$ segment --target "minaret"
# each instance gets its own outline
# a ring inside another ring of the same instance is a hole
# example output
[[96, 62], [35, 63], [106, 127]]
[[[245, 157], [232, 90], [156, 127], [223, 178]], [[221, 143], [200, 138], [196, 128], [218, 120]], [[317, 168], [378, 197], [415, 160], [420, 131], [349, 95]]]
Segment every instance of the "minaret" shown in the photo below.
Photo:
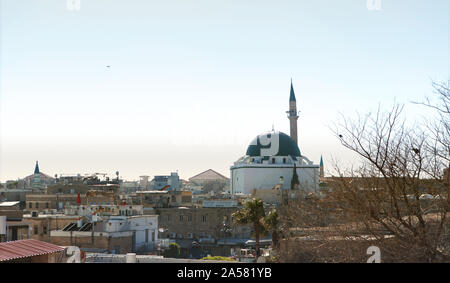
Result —
[[290, 121], [290, 136], [298, 145], [297, 126], [297, 120], [299, 116], [297, 115], [296, 100], [292, 82], [292, 78], [291, 80], [290, 96], [289, 103], [289, 111], [285, 112], [288, 113], [288, 118]]
[[324, 177], [324, 169], [322, 156], [322, 154], [320, 158], [319, 173], [319, 177], [322, 178]]

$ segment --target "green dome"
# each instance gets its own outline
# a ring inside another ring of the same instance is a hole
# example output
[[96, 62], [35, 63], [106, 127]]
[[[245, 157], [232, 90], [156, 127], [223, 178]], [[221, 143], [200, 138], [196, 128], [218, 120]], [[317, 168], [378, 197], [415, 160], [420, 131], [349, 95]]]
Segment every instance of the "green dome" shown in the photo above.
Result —
[[[301, 153], [299, 147], [291, 137], [281, 132], [275, 132], [271, 131], [273, 132], [264, 133], [254, 138], [248, 147], [245, 155], [252, 156], [262, 156], [261, 149], [266, 149], [266, 151], [271, 149], [272, 140], [275, 142], [272, 144], [276, 145], [276, 140], [273, 139], [278, 137], [278, 152], [275, 154], [271, 154], [271, 156], [291, 156], [300, 157]], [[274, 148], [274, 152], [277, 150]]]

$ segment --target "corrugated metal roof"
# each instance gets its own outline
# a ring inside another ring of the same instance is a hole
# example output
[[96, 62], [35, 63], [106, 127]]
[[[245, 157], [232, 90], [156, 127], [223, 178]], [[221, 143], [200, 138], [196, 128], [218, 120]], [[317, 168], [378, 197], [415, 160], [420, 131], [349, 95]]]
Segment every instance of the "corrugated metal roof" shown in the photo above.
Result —
[[66, 248], [52, 244], [32, 239], [27, 239], [25, 240], [10, 241], [8, 242], [0, 243], [0, 262], [10, 260], [17, 259], [34, 256], [42, 255], [56, 252], [61, 251]]

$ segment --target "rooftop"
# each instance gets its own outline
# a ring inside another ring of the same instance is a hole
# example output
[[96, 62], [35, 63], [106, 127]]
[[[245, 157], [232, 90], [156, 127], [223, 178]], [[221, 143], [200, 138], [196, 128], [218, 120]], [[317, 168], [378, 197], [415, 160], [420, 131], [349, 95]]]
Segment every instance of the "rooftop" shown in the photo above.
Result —
[[[291, 137], [284, 133], [276, 131], [272, 131], [270, 132], [264, 133], [254, 138], [251, 142], [247, 149], [246, 155], [254, 157], [256, 156], [260, 157], [273, 156], [287, 156], [300, 157], [301, 155], [300, 149], [296, 143]], [[272, 153], [272, 146], [275, 151]]]
[[0, 243], [0, 262], [5, 261], [23, 258], [48, 254], [62, 251], [66, 248], [48, 243], [32, 239], [27, 239], [25, 240], [12, 241]]
[[137, 194], [166, 194], [170, 192], [166, 191], [163, 191], [153, 190], [151, 191], [136, 191]]
[[20, 201], [3, 201], [5, 202], [0, 202], [0, 207], [12, 206], [16, 205], [20, 203]]

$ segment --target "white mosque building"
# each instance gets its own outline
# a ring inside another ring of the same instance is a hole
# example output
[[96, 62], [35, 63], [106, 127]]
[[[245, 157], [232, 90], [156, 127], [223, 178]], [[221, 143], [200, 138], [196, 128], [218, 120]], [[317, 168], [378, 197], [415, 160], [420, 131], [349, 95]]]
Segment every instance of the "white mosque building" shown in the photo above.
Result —
[[253, 189], [263, 189], [270, 190], [274, 188], [287, 189], [291, 189], [291, 181], [294, 176], [294, 167], [298, 177], [298, 189], [308, 191], [314, 191], [318, 190], [320, 170], [320, 166], [316, 165], [305, 156], [301, 154], [297, 141], [297, 114], [295, 94], [291, 83], [288, 117], [290, 121], [290, 137], [284, 133], [273, 130], [259, 135], [252, 140], [247, 149], [246, 154], [237, 160], [230, 168], [230, 193], [235, 194], [239, 193], [250, 194]]

